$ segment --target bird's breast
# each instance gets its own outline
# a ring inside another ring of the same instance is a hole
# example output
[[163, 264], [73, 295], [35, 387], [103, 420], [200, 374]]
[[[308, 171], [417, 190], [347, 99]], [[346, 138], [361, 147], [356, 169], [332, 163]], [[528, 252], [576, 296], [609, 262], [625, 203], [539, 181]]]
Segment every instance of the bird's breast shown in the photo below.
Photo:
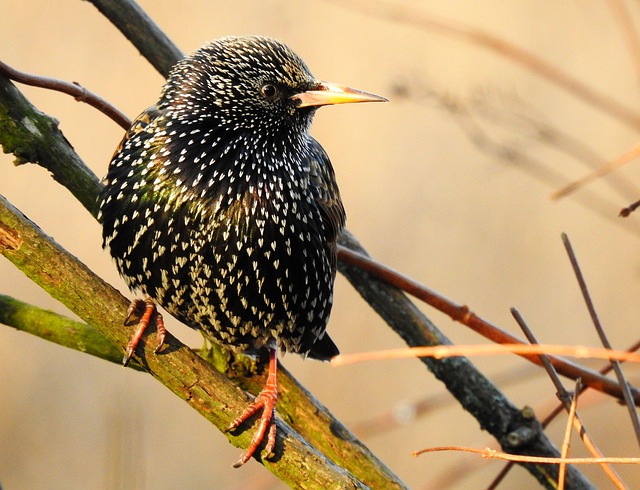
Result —
[[208, 332], [213, 338], [242, 349], [277, 339], [285, 350], [306, 353], [325, 329], [332, 301], [335, 252], [326, 247], [326, 225], [311, 188], [309, 170], [295, 151], [281, 151], [265, 142], [251, 145], [246, 135], [222, 138], [203, 128], [193, 127], [182, 131], [147, 128], [126, 140], [112, 162], [102, 206], [105, 242], [129, 286], [150, 296], [187, 325]]

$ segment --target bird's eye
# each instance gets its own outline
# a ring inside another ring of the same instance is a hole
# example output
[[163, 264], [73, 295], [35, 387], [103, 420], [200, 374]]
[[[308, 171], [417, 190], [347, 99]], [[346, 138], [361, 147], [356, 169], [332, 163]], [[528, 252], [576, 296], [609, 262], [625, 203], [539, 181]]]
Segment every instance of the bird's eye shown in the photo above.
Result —
[[275, 96], [277, 92], [277, 89], [275, 85], [271, 84], [265, 84], [261, 89], [261, 94], [267, 98], [271, 98]]

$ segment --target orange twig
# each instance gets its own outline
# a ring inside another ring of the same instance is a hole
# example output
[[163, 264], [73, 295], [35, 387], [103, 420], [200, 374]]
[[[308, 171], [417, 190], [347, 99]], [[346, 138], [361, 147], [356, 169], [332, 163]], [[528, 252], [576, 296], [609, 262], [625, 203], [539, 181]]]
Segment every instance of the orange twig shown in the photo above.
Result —
[[626, 164], [640, 155], [640, 144], [638, 144], [612, 161], [596, 169], [579, 179], [554, 192], [551, 196], [554, 200], [564, 197], [598, 178], [602, 177]]
[[512, 354], [525, 355], [540, 355], [551, 353], [579, 358], [597, 358], [640, 363], [640, 354], [616, 350], [583, 346], [567, 346], [552, 344], [540, 344], [536, 345], [516, 344], [484, 345], [447, 345], [424, 347], [415, 347], [385, 350], [348, 354], [341, 354], [331, 359], [332, 366], [342, 366], [360, 362], [390, 359], [402, 359], [418, 357], [431, 357], [437, 359], [460, 356], [488, 356]]
[[564, 490], [566, 470], [566, 460], [569, 454], [571, 444], [572, 428], [577, 423], [580, 428], [579, 433], [583, 425], [576, 419], [576, 410], [578, 398], [577, 394], [579, 391], [580, 385], [580, 381], [578, 379], [570, 407], [562, 445], [561, 448], [561, 462], [559, 466], [558, 481], [558, 490]]
[[[338, 246], [338, 258], [343, 262], [354, 266], [390, 284], [448, 315], [455, 321], [462, 323], [484, 337], [498, 344], [523, 344], [521, 340], [476, 315], [466, 306], [457, 304], [414, 280], [368, 257], [343, 246]], [[592, 370], [557, 357], [549, 356], [550, 360], [558, 372], [564, 376], [573, 379], [581, 378], [583, 383], [594, 389], [622, 399], [623, 397], [621, 387], [614, 381]], [[523, 357], [536, 364], [541, 365], [541, 361], [538, 355], [522, 354]], [[634, 395], [640, 404], [640, 393], [634, 389]]]
[[503, 452], [488, 448], [482, 449], [471, 448], [458, 446], [439, 446], [415, 451], [411, 454], [416, 457], [426, 453], [448, 451], [466, 452], [478, 454], [487, 459], [496, 459], [523, 463], [542, 464], [559, 464], [563, 462], [567, 464], [599, 464], [603, 463], [612, 464], [640, 464], [640, 458], [626, 457], [579, 458], [556, 458], [516, 455]]

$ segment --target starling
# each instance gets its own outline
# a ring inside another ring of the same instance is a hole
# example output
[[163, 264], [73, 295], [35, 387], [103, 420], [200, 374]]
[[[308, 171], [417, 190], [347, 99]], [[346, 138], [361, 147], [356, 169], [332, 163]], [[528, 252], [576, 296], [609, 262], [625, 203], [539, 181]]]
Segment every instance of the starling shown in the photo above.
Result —
[[103, 247], [108, 248], [128, 286], [148, 299], [132, 303], [129, 313], [144, 309], [138, 328], [127, 349], [125, 363], [130, 358], [146, 325], [155, 321], [160, 339], [165, 335], [161, 316], [155, 309], [156, 303], [187, 326], [202, 331], [206, 338], [236, 351], [251, 352], [268, 348], [270, 362], [266, 386], [251, 405], [230, 425], [232, 430], [261, 410], [261, 421], [248, 449], [234, 466], [240, 466], [249, 460], [267, 434], [266, 453], [274, 452], [277, 350], [292, 352], [326, 361], [340, 352], [325, 331], [331, 309], [336, 268], [336, 241], [346, 219], [331, 163], [322, 146], [308, 134], [315, 110], [322, 105], [386, 100], [385, 98], [315, 79], [303, 61], [285, 45], [266, 36], [225, 37], [207, 44], [174, 66], [158, 102], [142, 113], [133, 123], [112, 158], [100, 200], [100, 219], [103, 226]]

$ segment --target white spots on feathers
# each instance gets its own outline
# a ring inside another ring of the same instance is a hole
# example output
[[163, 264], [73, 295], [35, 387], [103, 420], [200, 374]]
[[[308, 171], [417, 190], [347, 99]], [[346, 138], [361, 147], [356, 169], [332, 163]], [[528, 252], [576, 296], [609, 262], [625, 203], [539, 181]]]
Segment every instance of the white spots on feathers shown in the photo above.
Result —
[[[329, 235], [318, 200], [320, 191], [332, 199], [339, 199], [335, 189], [317, 191], [318, 181], [310, 170], [308, 160], [323, 154], [309, 147], [314, 143], [307, 134], [313, 111], [298, 112], [286, 104], [269, 106], [258, 94], [266, 74], [291, 90], [316, 83], [303, 62], [281, 44], [260, 38], [230, 38], [211, 44], [176, 66], [158, 103], [138, 118], [111, 162], [100, 210], [104, 226], [104, 243], [110, 250], [129, 286], [153, 297], [161, 305], [193, 327], [205, 330], [214, 338], [241, 349], [278, 342], [283, 349], [306, 354], [315, 340], [323, 335], [331, 308], [334, 268], [330, 244], [336, 237]], [[319, 161], [314, 172], [331, 171], [329, 161]]]

